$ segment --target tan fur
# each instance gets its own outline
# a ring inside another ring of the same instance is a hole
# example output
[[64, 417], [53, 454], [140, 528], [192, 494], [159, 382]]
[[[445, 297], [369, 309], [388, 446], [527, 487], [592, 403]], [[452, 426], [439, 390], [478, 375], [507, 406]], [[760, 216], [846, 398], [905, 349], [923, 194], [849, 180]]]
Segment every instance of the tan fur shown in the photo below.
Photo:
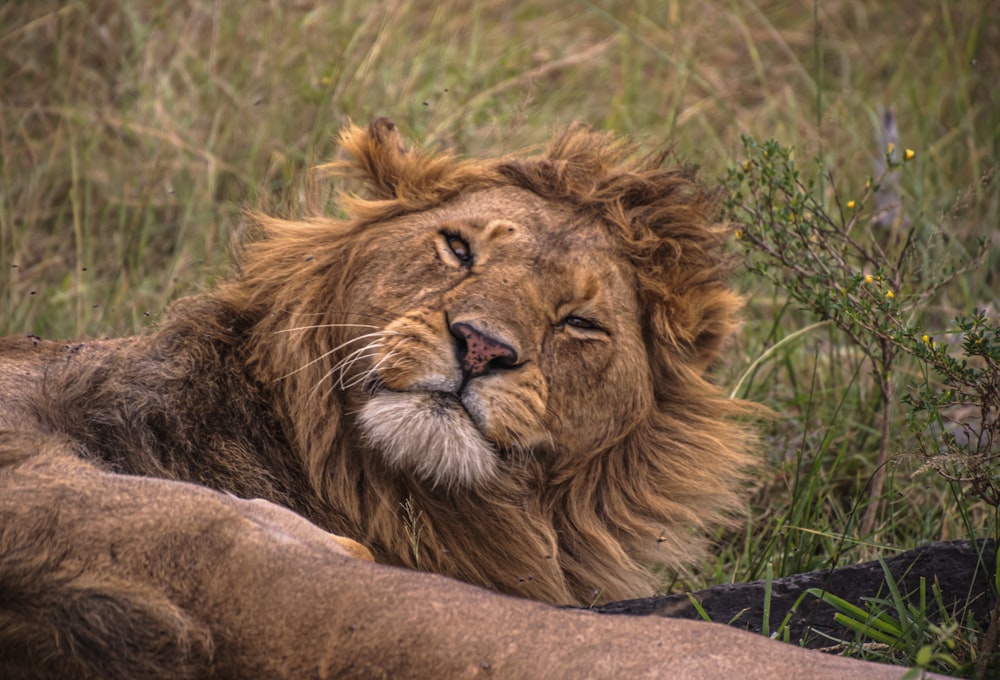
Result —
[[602, 615], [493, 594], [448, 579], [347, 557], [330, 535], [291, 512], [270, 503], [242, 500], [189, 483], [109, 473], [79, 459], [72, 441], [57, 435], [0, 432], [0, 676], [6, 679], [129, 680], [136, 678], [478, 678], [649, 678], [853, 680], [900, 680], [905, 670], [821, 654], [720, 625], [658, 618]]

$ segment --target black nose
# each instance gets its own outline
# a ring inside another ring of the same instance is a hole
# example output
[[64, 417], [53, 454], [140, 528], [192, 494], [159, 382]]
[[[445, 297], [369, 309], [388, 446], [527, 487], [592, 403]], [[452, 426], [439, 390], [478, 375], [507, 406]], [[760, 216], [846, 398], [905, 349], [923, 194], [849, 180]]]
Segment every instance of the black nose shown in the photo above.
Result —
[[468, 380], [497, 369], [511, 368], [517, 365], [518, 359], [516, 351], [509, 345], [478, 330], [469, 324], [465, 323], [453, 323], [450, 328], [451, 334], [457, 339], [457, 355], [464, 375]]

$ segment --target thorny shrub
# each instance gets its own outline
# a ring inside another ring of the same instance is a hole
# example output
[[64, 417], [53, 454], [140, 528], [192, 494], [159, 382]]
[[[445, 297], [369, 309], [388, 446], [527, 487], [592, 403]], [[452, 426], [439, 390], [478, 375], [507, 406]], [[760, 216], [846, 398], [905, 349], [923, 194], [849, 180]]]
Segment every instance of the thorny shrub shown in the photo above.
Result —
[[908, 148], [900, 156], [891, 143], [885, 150], [884, 172], [867, 180], [859, 198], [843, 201], [832, 176], [817, 159], [808, 178], [799, 172], [792, 151], [773, 141], [761, 143], [744, 136], [745, 161], [727, 171], [725, 215], [739, 226], [736, 235], [748, 253], [751, 269], [777, 285], [788, 296], [821, 319], [831, 322], [865, 355], [882, 396], [882, 436], [868, 513], [862, 523], [862, 534], [872, 531], [890, 439], [890, 407], [893, 401], [896, 359], [905, 354], [916, 359], [918, 368], [900, 400], [907, 406], [906, 422], [929, 466], [949, 479], [956, 480], [995, 508], [1000, 506], [1000, 325], [996, 313], [977, 309], [954, 319], [953, 327], [936, 334], [950, 340], [940, 341], [926, 328], [928, 303], [949, 283], [981, 263], [989, 245], [984, 239], [970, 249], [949, 239], [939, 225], [911, 223], [898, 208], [894, 175], [916, 155]]

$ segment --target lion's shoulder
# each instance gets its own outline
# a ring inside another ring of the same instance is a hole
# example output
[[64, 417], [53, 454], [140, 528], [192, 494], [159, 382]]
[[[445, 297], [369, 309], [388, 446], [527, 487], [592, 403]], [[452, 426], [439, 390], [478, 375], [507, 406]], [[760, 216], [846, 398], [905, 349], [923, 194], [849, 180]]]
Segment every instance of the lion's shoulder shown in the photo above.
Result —
[[28, 404], [44, 399], [42, 392], [53, 387], [52, 376], [83, 370], [105, 360], [111, 355], [135, 344], [139, 339], [135, 337], [80, 341], [60, 341], [43, 339], [35, 334], [0, 337], [0, 428], [31, 429], [37, 425], [37, 419]]

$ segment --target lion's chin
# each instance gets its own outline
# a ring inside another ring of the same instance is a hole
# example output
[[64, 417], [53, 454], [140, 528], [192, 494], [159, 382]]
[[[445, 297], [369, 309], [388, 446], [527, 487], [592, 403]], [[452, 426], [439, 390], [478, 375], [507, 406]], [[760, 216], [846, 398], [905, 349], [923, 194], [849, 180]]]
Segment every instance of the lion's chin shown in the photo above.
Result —
[[371, 397], [360, 411], [359, 423], [368, 440], [383, 456], [390, 466], [410, 471], [433, 486], [473, 486], [484, 483], [496, 474], [496, 451], [476, 427], [459, 401], [449, 395], [433, 392], [397, 392], [382, 390]]

